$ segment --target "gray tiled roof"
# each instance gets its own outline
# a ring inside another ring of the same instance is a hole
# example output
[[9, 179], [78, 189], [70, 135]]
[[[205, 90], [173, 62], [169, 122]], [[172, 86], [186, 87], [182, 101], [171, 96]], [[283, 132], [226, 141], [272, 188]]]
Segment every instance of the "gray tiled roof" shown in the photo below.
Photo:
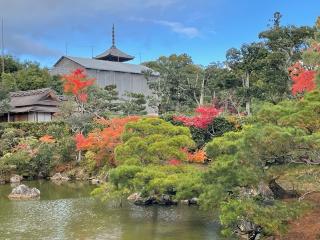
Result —
[[37, 104], [37, 102], [41, 100], [50, 93], [55, 94], [55, 93], [52, 89], [48, 88], [44, 88], [42, 89], [41, 89], [25, 91], [11, 92], [10, 95], [10, 106], [13, 107], [30, 106], [36, 104]]
[[[55, 91], [49, 88], [42, 88], [44, 89], [40, 89], [25, 91], [11, 92], [10, 95], [10, 104], [11, 108], [10, 112], [29, 112], [33, 111], [44, 112], [57, 112], [58, 110], [58, 106], [60, 101], [56, 95]], [[50, 100], [47, 96], [51, 96]]]
[[160, 74], [156, 72], [145, 66], [141, 65], [125, 63], [101, 60], [86, 58], [76, 57], [66, 56], [62, 56], [57, 62], [54, 66], [55, 66], [64, 58], [70, 59], [70, 60], [75, 62], [87, 69], [92, 69], [109, 71], [122, 72], [141, 74], [146, 71], [151, 71], [154, 75], [158, 76]]
[[10, 92], [10, 97], [22, 97], [26, 96], [39, 95], [46, 94], [52, 91], [54, 91], [50, 88], [41, 88], [43, 89], [38, 89], [26, 91], [22, 91]]

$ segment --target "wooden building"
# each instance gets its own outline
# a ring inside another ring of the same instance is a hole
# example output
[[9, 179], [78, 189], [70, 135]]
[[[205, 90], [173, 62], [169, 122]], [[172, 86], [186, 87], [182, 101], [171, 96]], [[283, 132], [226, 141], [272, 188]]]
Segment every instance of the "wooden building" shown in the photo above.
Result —
[[[151, 75], [148, 79], [155, 81], [159, 78], [159, 73], [155, 72], [143, 65], [126, 63], [128, 61], [129, 61], [135, 58], [127, 54], [118, 49], [115, 45], [114, 30], [113, 26], [112, 33], [112, 46], [107, 50], [101, 54], [93, 58], [85, 58], [66, 56], [62, 56], [54, 65], [50, 72], [53, 75], [60, 75], [67, 74], [76, 69], [81, 68], [85, 69], [88, 76], [96, 79], [96, 84], [103, 88], [108, 85], [116, 85], [120, 98], [127, 92], [143, 93], [146, 96], [152, 95], [152, 91], [149, 89], [145, 73], [147, 72]], [[152, 109], [146, 109], [150, 113], [154, 113]]]
[[56, 95], [55, 91], [49, 88], [40, 89], [27, 91], [10, 92], [10, 112], [2, 117], [2, 121], [14, 122], [19, 121], [44, 122], [51, 121], [54, 117], [53, 115], [58, 112], [58, 108], [61, 101], [60, 96]]

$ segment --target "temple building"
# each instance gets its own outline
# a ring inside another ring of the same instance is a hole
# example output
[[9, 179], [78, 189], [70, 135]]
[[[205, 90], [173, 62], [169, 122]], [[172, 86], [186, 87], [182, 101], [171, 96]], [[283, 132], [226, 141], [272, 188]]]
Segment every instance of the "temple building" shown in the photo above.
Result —
[[[151, 80], [155, 80], [159, 77], [159, 73], [155, 72], [143, 65], [127, 63], [129, 61], [134, 59], [134, 57], [125, 53], [117, 48], [115, 42], [115, 38], [114, 25], [112, 31], [112, 46], [107, 50], [93, 58], [87, 58], [67, 56], [62, 56], [54, 65], [51, 71], [51, 75], [60, 75], [67, 74], [76, 69], [81, 68], [85, 69], [88, 76], [96, 79], [96, 83], [103, 88], [108, 85], [116, 85], [119, 97], [123, 96], [127, 92], [143, 93], [146, 96], [151, 95], [152, 93], [148, 86], [146, 77], [145, 76], [145, 72], [151, 73]], [[146, 109], [150, 113], [154, 113], [152, 109]]]
[[55, 91], [49, 88], [40, 89], [35, 90], [12, 92], [10, 94], [10, 111], [2, 116], [0, 116], [0, 122], [15, 122], [19, 121], [40, 122], [47, 122], [53, 120], [55, 115], [59, 110], [60, 103], [64, 100], [62, 96], [57, 95]]

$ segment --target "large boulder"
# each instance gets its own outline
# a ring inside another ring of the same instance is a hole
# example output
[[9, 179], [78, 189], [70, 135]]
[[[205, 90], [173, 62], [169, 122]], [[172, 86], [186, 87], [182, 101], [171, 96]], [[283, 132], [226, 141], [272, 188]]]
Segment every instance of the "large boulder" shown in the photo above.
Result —
[[131, 194], [130, 196], [128, 196], [127, 200], [131, 202], [135, 202], [137, 200], [141, 198], [141, 194], [139, 193], [135, 193]]
[[16, 186], [18, 187], [13, 188], [12, 192], [9, 194], [8, 198], [14, 200], [21, 200], [36, 199], [40, 198], [40, 191], [36, 188], [29, 188], [28, 186], [21, 184], [23, 185]]
[[171, 196], [167, 194], [163, 194], [158, 198], [156, 199], [156, 203], [158, 203], [160, 205], [177, 205], [178, 202], [176, 200], [172, 200]]
[[12, 175], [10, 178], [10, 183], [20, 183], [23, 178], [22, 176], [16, 175]]
[[275, 181], [278, 180], [275, 178], [270, 181], [268, 185], [271, 191], [273, 192], [274, 198], [279, 199], [296, 198], [300, 197], [300, 194], [295, 190], [287, 190], [285, 189]]
[[189, 201], [189, 204], [192, 205], [198, 205], [199, 199], [195, 197], [193, 199], [192, 197]]
[[50, 179], [53, 181], [58, 181], [56, 182], [65, 181], [69, 181], [70, 179], [69, 177], [65, 176], [64, 177], [61, 173], [57, 173], [53, 175]]
[[189, 205], [189, 200], [180, 200], [180, 204], [185, 205]]
[[153, 196], [150, 196], [146, 197], [142, 198], [144, 197], [142, 197], [138, 199], [134, 202], [135, 205], [142, 206], [146, 206], [150, 205], [155, 204], [157, 203], [156, 198]]
[[249, 221], [245, 220], [240, 220], [237, 226], [237, 230], [235, 231], [237, 234], [241, 239], [250, 240], [259, 240], [261, 237], [261, 231], [262, 231], [261, 227]]
[[181, 200], [180, 203], [184, 205], [198, 205], [199, 203], [199, 199], [195, 197], [192, 197], [194, 198], [183, 200]]
[[239, 192], [240, 196], [245, 197], [255, 197], [259, 196], [266, 200], [273, 200], [274, 198], [274, 196], [273, 191], [272, 191], [267, 183], [261, 181], [258, 185], [257, 188], [253, 188], [243, 187], [239, 188]]
[[274, 199], [274, 195], [270, 188], [269, 188], [268, 184], [264, 183], [265, 182], [260, 182], [258, 186], [258, 192], [263, 198], [264, 199], [272, 200]]
[[96, 185], [102, 184], [101, 183], [102, 181], [98, 179], [94, 178], [92, 179], [91, 180], [91, 184]]
[[141, 196], [141, 193], [133, 193], [126, 199], [130, 202], [134, 203], [135, 205], [139, 205], [144, 206], [156, 204], [163, 205], [177, 205], [178, 203], [178, 201], [174, 200], [172, 200], [171, 196], [167, 194], [163, 194], [159, 196], [157, 195], [153, 195], [145, 197]]
[[136, 205], [144, 206], [151, 205], [156, 203], [156, 198], [152, 196], [147, 197], [143, 197], [142, 198], [141, 193], [134, 193], [130, 195], [127, 199], [129, 201], [135, 204]]

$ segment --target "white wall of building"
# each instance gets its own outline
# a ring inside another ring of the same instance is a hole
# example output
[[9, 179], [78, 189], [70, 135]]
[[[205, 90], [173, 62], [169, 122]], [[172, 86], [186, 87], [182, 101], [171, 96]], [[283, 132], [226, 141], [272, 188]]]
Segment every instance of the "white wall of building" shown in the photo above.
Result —
[[[151, 96], [152, 92], [149, 88], [147, 80], [143, 74], [132, 73], [109, 71], [93, 69], [86, 69], [86, 74], [87, 72], [88, 77], [96, 79], [96, 83], [98, 86], [103, 88], [108, 85], [116, 85], [118, 93], [120, 98], [127, 92], [141, 93], [147, 96]], [[82, 67], [80, 65], [70, 60], [71, 59], [63, 58], [51, 71], [51, 75], [58, 75], [67, 74], [76, 69]], [[146, 110], [151, 114], [155, 113], [153, 109], [149, 108]]]

